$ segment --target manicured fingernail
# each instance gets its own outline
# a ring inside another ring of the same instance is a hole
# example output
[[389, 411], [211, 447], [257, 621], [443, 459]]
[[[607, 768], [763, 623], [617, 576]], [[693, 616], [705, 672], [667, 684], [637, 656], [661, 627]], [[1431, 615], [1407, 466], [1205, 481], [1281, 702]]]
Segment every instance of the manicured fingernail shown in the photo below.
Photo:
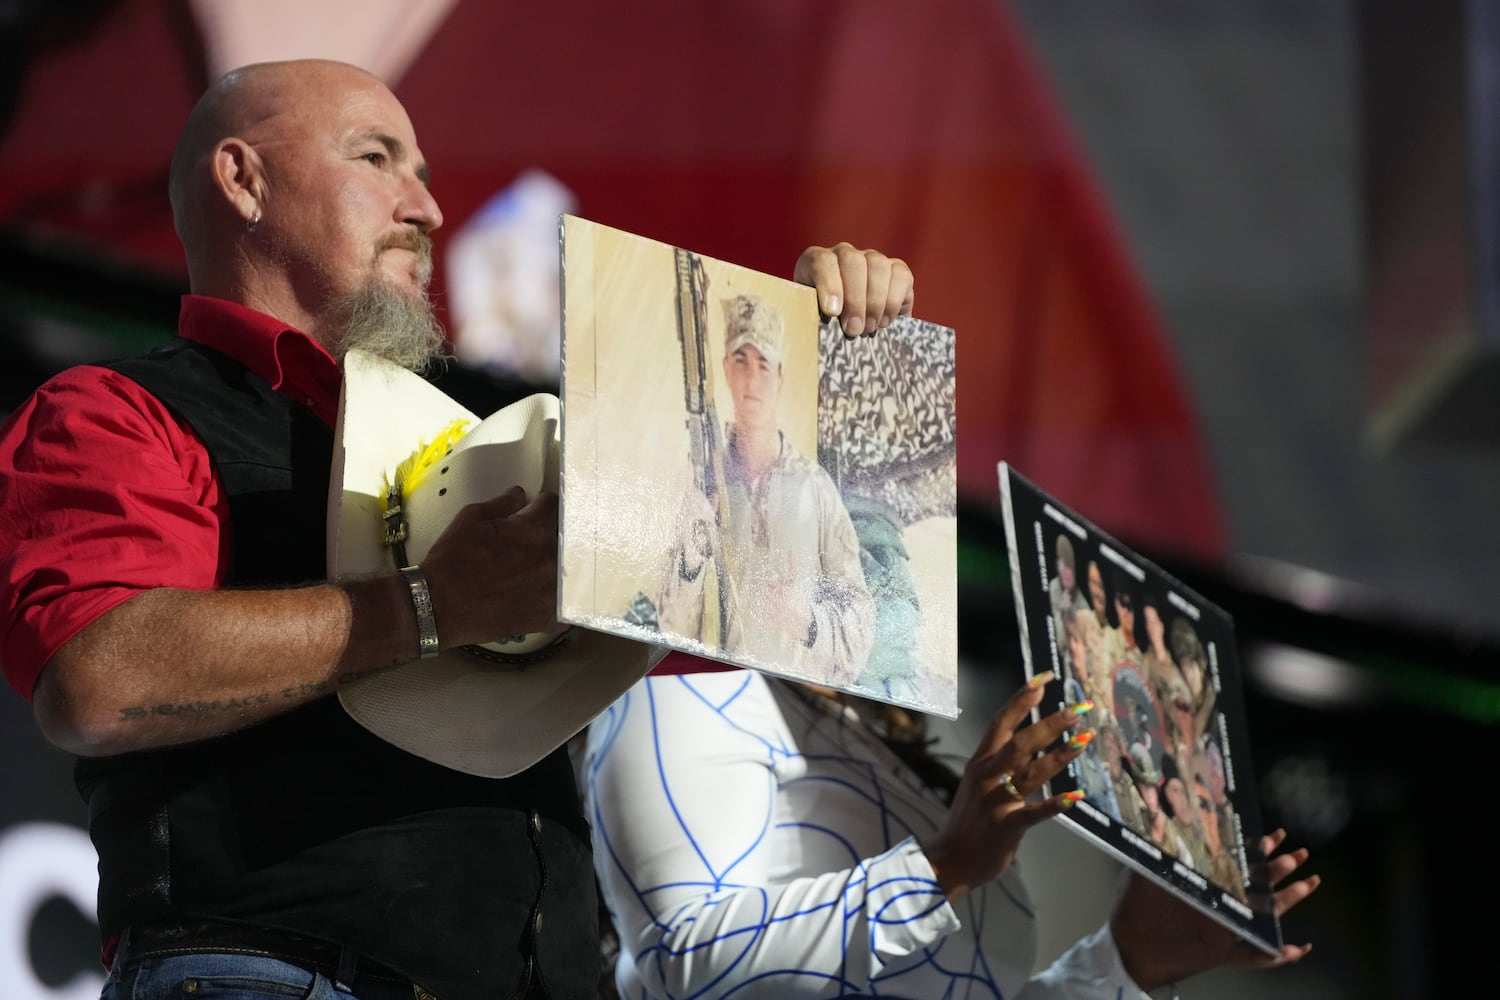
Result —
[[1033, 676], [1028, 682], [1028, 686], [1033, 689], [1041, 687], [1052, 680], [1055, 675], [1053, 671], [1049, 670]]
[[889, 315], [882, 315], [879, 324], [879, 330], [884, 331], [891, 324], [892, 320]]
[[1079, 702], [1069, 706], [1069, 711], [1076, 716], [1081, 716], [1090, 712], [1095, 708], [1094, 703], [1092, 699]]
[[1087, 729], [1076, 734], [1070, 738], [1068, 745], [1071, 749], [1080, 749], [1086, 746], [1095, 738], [1096, 732], [1094, 729]]
[[1085, 796], [1080, 790], [1074, 790], [1063, 794], [1061, 798], [1062, 809], [1066, 809], [1070, 808]]
[[864, 322], [863, 317], [855, 316], [846, 319], [844, 323], [845, 331], [845, 335], [851, 337], [859, 336], [864, 331]]
[[825, 314], [831, 316], [838, 315], [841, 311], [842, 301], [840, 296], [836, 295], [831, 295], [826, 298], [824, 309]]

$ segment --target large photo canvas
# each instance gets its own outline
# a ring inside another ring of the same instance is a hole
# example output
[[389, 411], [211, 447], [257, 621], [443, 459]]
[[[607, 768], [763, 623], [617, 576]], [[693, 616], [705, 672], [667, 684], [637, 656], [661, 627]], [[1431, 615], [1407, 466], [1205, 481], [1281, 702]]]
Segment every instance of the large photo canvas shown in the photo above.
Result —
[[1281, 937], [1258, 844], [1263, 831], [1253, 786], [1234, 625], [1226, 613], [1001, 463], [1000, 488], [1026, 676], [1055, 672], [1037, 716], [1084, 700], [1094, 703], [1086, 721], [1097, 733], [1087, 749], [1051, 782], [1047, 795], [1079, 790], [1085, 797], [1057, 819], [1271, 954], [1280, 952]]
[[570, 216], [563, 216], [562, 522], [560, 612], [563, 620], [735, 664], [952, 717], [956, 714], [956, 500], [952, 330], [905, 318], [877, 336], [848, 340], [819, 316], [815, 293], [808, 287]]

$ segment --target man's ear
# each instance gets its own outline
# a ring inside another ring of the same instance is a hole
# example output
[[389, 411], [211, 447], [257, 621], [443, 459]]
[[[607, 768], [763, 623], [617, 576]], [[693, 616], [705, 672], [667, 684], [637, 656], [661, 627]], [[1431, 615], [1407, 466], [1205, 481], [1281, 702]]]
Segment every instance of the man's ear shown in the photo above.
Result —
[[250, 144], [236, 137], [229, 137], [220, 141], [213, 151], [211, 158], [211, 168], [214, 185], [226, 205], [248, 225], [258, 221], [264, 209], [265, 183], [264, 166], [260, 156]]

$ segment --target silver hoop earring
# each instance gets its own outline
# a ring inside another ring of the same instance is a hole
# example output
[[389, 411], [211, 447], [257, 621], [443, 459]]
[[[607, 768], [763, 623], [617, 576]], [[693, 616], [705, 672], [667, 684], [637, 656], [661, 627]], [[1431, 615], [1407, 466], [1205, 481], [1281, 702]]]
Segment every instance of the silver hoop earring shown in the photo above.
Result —
[[261, 218], [261, 212], [257, 209], [252, 219], [247, 224], [247, 232], [254, 233]]

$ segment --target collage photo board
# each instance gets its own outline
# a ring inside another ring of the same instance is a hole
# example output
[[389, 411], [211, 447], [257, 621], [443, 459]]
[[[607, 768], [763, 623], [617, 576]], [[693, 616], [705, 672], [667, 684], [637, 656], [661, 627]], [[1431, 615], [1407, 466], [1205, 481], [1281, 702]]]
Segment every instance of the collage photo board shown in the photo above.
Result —
[[904, 317], [876, 336], [848, 339], [820, 313], [813, 288], [565, 214], [562, 219], [563, 320], [559, 617], [564, 622], [952, 718], [957, 716], [956, 470], [953, 330]]
[[1002, 463], [997, 471], [1026, 676], [1054, 672], [1032, 721], [1068, 705], [1093, 701], [1085, 723], [1097, 732], [1087, 749], [1049, 783], [1047, 796], [1078, 790], [1084, 796], [1057, 821], [1158, 883], [1269, 955], [1279, 954], [1283, 941], [1259, 844], [1263, 831], [1253, 779], [1234, 626], [1229, 615]]

